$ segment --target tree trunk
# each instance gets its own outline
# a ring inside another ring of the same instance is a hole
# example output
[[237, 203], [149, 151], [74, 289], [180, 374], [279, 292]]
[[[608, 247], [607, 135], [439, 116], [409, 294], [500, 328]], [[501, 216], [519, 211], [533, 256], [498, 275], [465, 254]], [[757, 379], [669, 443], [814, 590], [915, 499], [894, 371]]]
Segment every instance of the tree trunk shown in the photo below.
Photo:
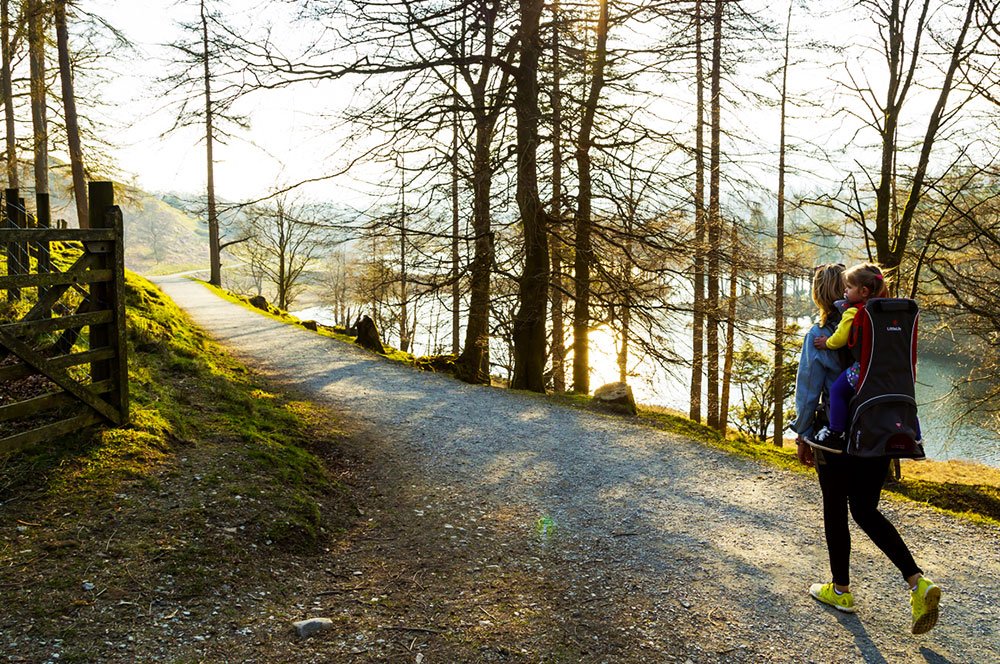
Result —
[[32, 0], [28, 6], [28, 22], [31, 102], [33, 134], [35, 187], [36, 193], [48, 194], [48, 139], [47, 135], [45, 65], [44, 5], [38, 0]]
[[66, 0], [55, 0], [54, 11], [61, 85], [64, 105], [65, 123], [71, 166], [74, 195], [80, 228], [89, 226], [87, 194], [81, 145], [70, 58], [66, 12]]
[[206, 162], [207, 172], [207, 202], [210, 260], [210, 283], [217, 286], [221, 286], [221, 261], [219, 241], [219, 227], [216, 206], [214, 180], [214, 142], [213, 109], [211, 93], [211, 79], [209, 63], [210, 55], [209, 51], [208, 22], [205, 4], [205, 0], [200, 1], [200, 11], [202, 30], [205, 109]]
[[723, 432], [727, 431], [729, 409], [732, 367], [734, 355], [735, 337], [735, 324], [737, 301], [737, 289], [738, 267], [737, 245], [738, 235], [737, 226], [735, 221], [732, 225], [730, 242], [731, 246], [730, 256], [731, 266], [725, 340], [726, 346], [722, 376], [722, 383], [719, 413], [719, 424], [718, 429]]
[[589, 361], [590, 295], [590, 269], [593, 259], [592, 238], [592, 186], [590, 153], [594, 120], [601, 92], [605, 81], [604, 72], [607, 56], [608, 10], [608, 0], [599, 0], [599, 12], [594, 59], [594, 67], [589, 93], [584, 106], [576, 149], [579, 182], [578, 195], [578, 206], [575, 224], [575, 284], [573, 360], [573, 391], [582, 394], [588, 394], [590, 371]]
[[10, 33], [9, 0], [0, 0], [0, 50], [2, 50], [2, 71], [0, 71], [0, 85], [2, 89], [4, 108], [6, 135], [6, 164], [8, 187], [15, 189], [19, 187], [16, 147], [16, 142], [11, 71], [11, 50]]
[[715, 0], [713, 19], [713, 38], [711, 72], [711, 113], [709, 202], [707, 231], [708, 241], [707, 356], [708, 375], [707, 404], [707, 425], [720, 429], [719, 384], [719, 339], [720, 252], [721, 232], [720, 184], [720, 132], [721, 78], [721, 52], [724, 0]]
[[[455, 106], [452, 118], [453, 126], [451, 160], [452, 175], [451, 190], [452, 216], [452, 242], [451, 246], [452, 274], [452, 314], [451, 353], [457, 356], [460, 352], [461, 297], [460, 280], [459, 242], [460, 238], [459, 207], [459, 171], [458, 164], [459, 130], [458, 99], [456, 93], [453, 99]], [[453, 78], [453, 88], [457, 88], [457, 70]]]
[[[553, 18], [552, 51], [553, 86], [552, 91], [552, 182], [551, 215], [556, 228], [561, 228], [562, 170], [561, 129], [562, 116], [561, 89], [560, 30], [558, 0], [553, 0], [552, 9]], [[563, 246], [559, 235], [553, 237], [552, 254], [552, 279], [551, 296], [552, 318], [552, 374], [554, 391], [560, 393], [565, 392], [565, 333], [563, 283]]]
[[631, 300], [630, 296], [626, 294], [621, 310], [620, 324], [621, 344], [617, 359], [619, 371], [619, 381], [627, 384], [628, 372], [629, 342], [631, 315]]
[[[902, 26], [890, 31], [890, 81], [886, 107], [882, 152], [880, 183], [877, 191], [876, 238], [877, 259], [897, 290], [902, 282], [899, 268], [903, 261], [916, 208], [922, 197], [930, 156], [945, 114], [950, 93], [954, 85], [954, 77], [964, 58], [965, 41], [975, 16], [976, 9], [979, 4], [976, 0], [969, 0], [963, 23], [953, 45], [944, 80], [938, 91], [938, 97], [929, 117], [917, 164], [903, 210], [893, 225], [890, 211], [895, 204], [895, 179], [896, 131], [909, 80], [904, 83], [901, 63], [905, 53], [904, 36]], [[894, 25], [900, 18], [899, 0], [892, 0], [891, 15]], [[925, 0], [920, 20], [921, 24], [929, 6], [929, 0]], [[918, 44], [914, 44], [911, 50], [916, 51]]]
[[780, 103], [780, 123], [776, 233], [775, 282], [775, 302], [774, 373], [773, 377], [774, 427], [773, 444], [777, 447], [783, 446], [784, 416], [784, 383], [783, 378], [784, 342], [784, 269], [785, 213], [786, 126], [787, 82], [790, 59], [790, 29], [793, 5], [790, 1], [786, 26], [785, 44]]
[[537, 182], [537, 157], [539, 112], [537, 75], [540, 52], [539, 20], [544, 4], [544, 0], [520, 0], [519, 54], [520, 58], [515, 77], [516, 91], [514, 100], [518, 157], [517, 170], [516, 197], [521, 217], [525, 250], [524, 271], [519, 282], [519, 307], [513, 321], [514, 371], [511, 384], [513, 388], [544, 392], [547, 293], [549, 282], [549, 261], [547, 227], [547, 217], [540, 200]]
[[287, 288], [286, 249], [288, 245], [288, 234], [286, 224], [285, 211], [282, 205], [279, 204], [277, 211], [278, 219], [278, 230], [279, 234], [278, 241], [278, 278], [277, 282], [278, 292], [278, 308], [284, 310], [287, 308]]
[[475, 79], [467, 70], [465, 75], [472, 97], [471, 109], [475, 122], [475, 141], [472, 158], [473, 229], [474, 235], [473, 259], [470, 268], [470, 296], [465, 345], [456, 363], [456, 375], [464, 381], [487, 384], [490, 380], [489, 360], [491, 272], [494, 261], [493, 234], [491, 224], [491, 206], [492, 168], [490, 152], [499, 115], [507, 105], [500, 100], [505, 100], [510, 80], [506, 73], [494, 100], [489, 100], [488, 94], [494, 45], [493, 37], [497, 6], [479, 17], [484, 21], [482, 27], [485, 40], [482, 53], [484, 63]]
[[400, 345], [399, 349], [403, 352], [409, 352], [410, 342], [408, 323], [407, 280], [406, 235], [405, 179], [401, 183], [400, 245], [400, 297], [401, 303], [400, 320]]
[[706, 223], [704, 203], [704, 85], [702, 39], [702, 1], [698, 0], [695, 5], [696, 99], [696, 134], [694, 211], [695, 219], [694, 273], [693, 277], [692, 366], [689, 416], [693, 421], [701, 422], [701, 415], [704, 362], [704, 337], [705, 321], [704, 314], [705, 292], [705, 253]]
[[476, 133], [472, 173], [474, 252], [470, 272], [470, 298], [465, 343], [463, 350], [456, 362], [456, 374], [462, 380], [473, 383], [489, 383], [488, 353], [489, 343], [489, 315], [493, 250], [490, 209], [491, 176], [490, 150], [493, 134], [493, 124], [479, 117], [476, 123]]

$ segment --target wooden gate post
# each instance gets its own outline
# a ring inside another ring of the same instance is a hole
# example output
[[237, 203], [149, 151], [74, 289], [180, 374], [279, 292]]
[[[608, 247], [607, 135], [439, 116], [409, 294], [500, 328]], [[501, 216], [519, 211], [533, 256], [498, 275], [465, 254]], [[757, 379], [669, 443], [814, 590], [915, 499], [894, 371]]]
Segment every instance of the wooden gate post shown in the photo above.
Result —
[[110, 246], [94, 247], [99, 258], [98, 269], [109, 269], [113, 271], [113, 281], [93, 284], [92, 294], [99, 308], [109, 309], [115, 313], [113, 323], [92, 326], [90, 332], [90, 348], [111, 347], [115, 352], [114, 359], [92, 363], [92, 382], [114, 379], [115, 389], [109, 397], [112, 404], [121, 414], [121, 424], [127, 423], [129, 406], [127, 362], [127, 345], [125, 333], [126, 320], [124, 302], [124, 271], [123, 220], [120, 208], [114, 205], [113, 182], [90, 182], [89, 187], [89, 225], [90, 229], [105, 228], [114, 228], [116, 238]]

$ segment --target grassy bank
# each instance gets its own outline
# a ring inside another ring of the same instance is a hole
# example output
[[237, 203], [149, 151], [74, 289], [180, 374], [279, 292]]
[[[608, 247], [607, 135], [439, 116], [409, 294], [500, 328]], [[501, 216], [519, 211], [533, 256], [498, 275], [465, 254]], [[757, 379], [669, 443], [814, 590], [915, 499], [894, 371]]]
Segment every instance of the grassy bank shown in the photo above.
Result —
[[[928, 460], [917, 462], [903, 461], [902, 480], [891, 485], [888, 490], [896, 496], [926, 503], [936, 508], [975, 520], [983, 520], [1000, 525], [1000, 470], [979, 464], [958, 462], [939, 462]], [[796, 472], [812, 472], [798, 463], [794, 446], [789, 440], [780, 448], [767, 443], [754, 442], [733, 434], [724, 437], [714, 430], [689, 419], [683, 414], [663, 408], [641, 405], [638, 421], [732, 453]], [[566, 405], [589, 409], [593, 407], [589, 397], [565, 394], [548, 396]], [[419, 367], [421, 359], [394, 349], [388, 349], [387, 358]], [[302, 324], [300, 320], [272, 306], [266, 315], [291, 324]], [[246, 299], [217, 288], [208, 286], [224, 298], [251, 309]], [[353, 344], [353, 338], [322, 327], [317, 333]]]
[[[925, 503], [941, 510], [972, 520], [988, 522], [1000, 526], [1000, 469], [968, 462], [923, 460], [919, 461], [903, 460], [901, 468], [902, 479], [887, 485], [887, 492], [898, 497]], [[795, 472], [814, 472], [798, 462], [794, 441], [786, 440], [781, 448], [767, 442], [749, 441], [744, 437], [733, 434], [725, 437], [709, 427], [694, 422], [682, 414], [658, 407], [640, 406], [639, 421], [736, 454]], [[581, 405], [585, 405], [587, 399], [583, 399]]]
[[[313, 413], [311, 405], [268, 392], [251, 372], [193, 326], [187, 317], [148, 281], [130, 274], [127, 279], [129, 365], [133, 424], [121, 429], [92, 429], [0, 460], [0, 630], [4, 645], [26, 661], [42, 661], [58, 654], [61, 661], [98, 661], [110, 656], [126, 657], [134, 624], [179, 620], [192, 602], [230, 590], [268, 587], [274, 561], [285, 555], [301, 556], [320, 551], [358, 517], [347, 489], [333, 479], [319, 455], [330, 457], [337, 444], [338, 431]], [[228, 611], [238, 625], [239, 609], [220, 607], [215, 611]]]

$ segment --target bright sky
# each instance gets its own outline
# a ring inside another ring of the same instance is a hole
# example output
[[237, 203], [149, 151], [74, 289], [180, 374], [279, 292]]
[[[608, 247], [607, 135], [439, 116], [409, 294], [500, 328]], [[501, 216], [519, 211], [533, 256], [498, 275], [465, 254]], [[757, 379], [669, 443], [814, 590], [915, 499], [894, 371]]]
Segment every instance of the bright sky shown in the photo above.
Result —
[[[118, 155], [122, 169], [137, 176], [139, 186], [151, 191], [204, 192], [206, 161], [202, 130], [189, 128], [164, 136], [160, 135], [172, 126], [175, 111], [157, 99], [156, 79], [165, 71], [169, 51], [162, 46], [177, 37], [176, 20], [182, 17], [196, 18], [197, 14], [171, 0], [151, 0], [123, 3], [112, 0], [92, 0], [88, 5], [96, 13], [108, 17], [135, 45], [134, 57], [121, 64], [120, 76], [108, 94], [121, 110], [119, 118], [124, 131], [114, 139], [122, 143]], [[315, 176], [336, 150], [334, 131], [323, 131], [315, 115], [319, 111], [331, 111], [331, 84], [322, 90], [309, 86], [302, 86], [256, 98], [244, 110], [250, 116], [252, 144], [247, 138], [235, 138], [227, 144], [215, 144], [215, 167], [216, 190], [221, 198], [242, 199], [258, 197], [280, 182], [293, 182]], [[314, 188], [314, 195], [344, 196], [335, 183]], [[257, 2], [235, 0], [226, 4], [226, 12], [255, 7]]]

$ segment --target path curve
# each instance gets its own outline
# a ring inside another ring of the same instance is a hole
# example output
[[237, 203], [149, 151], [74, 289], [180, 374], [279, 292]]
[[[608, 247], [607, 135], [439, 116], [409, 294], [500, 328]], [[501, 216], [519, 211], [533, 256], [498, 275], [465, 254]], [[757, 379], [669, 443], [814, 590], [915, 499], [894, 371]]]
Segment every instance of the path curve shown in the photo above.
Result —
[[861, 662], [1000, 662], [1000, 529], [962, 521], [909, 502], [884, 501], [883, 510], [904, 535], [921, 567], [944, 588], [941, 623], [921, 638], [910, 635], [908, 595], [894, 567], [853, 524], [852, 582], [859, 613], [850, 617], [821, 607], [805, 593], [809, 583], [829, 579], [821, 522], [820, 495], [815, 477], [780, 471], [623, 420], [566, 408], [532, 395], [464, 384], [446, 377], [415, 371], [342, 343], [274, 320], [223, 300], [198, 283], [171, 275], [155, 281], [209, 333], [266, 374], [365, 426], [432, 480], [467, 498], [520, 506], [526, 520], [550, 514], [559, 534], [551, 543], [570, 560], [580, 546], [607, 553], [586, 564], [601, 567], [594, 574], [628, 580], [638, 593], [673, 612], [702, 610], [710, 617], [724, 616], [717, 629], [700, 631], [691, 645], [692, 661]]

